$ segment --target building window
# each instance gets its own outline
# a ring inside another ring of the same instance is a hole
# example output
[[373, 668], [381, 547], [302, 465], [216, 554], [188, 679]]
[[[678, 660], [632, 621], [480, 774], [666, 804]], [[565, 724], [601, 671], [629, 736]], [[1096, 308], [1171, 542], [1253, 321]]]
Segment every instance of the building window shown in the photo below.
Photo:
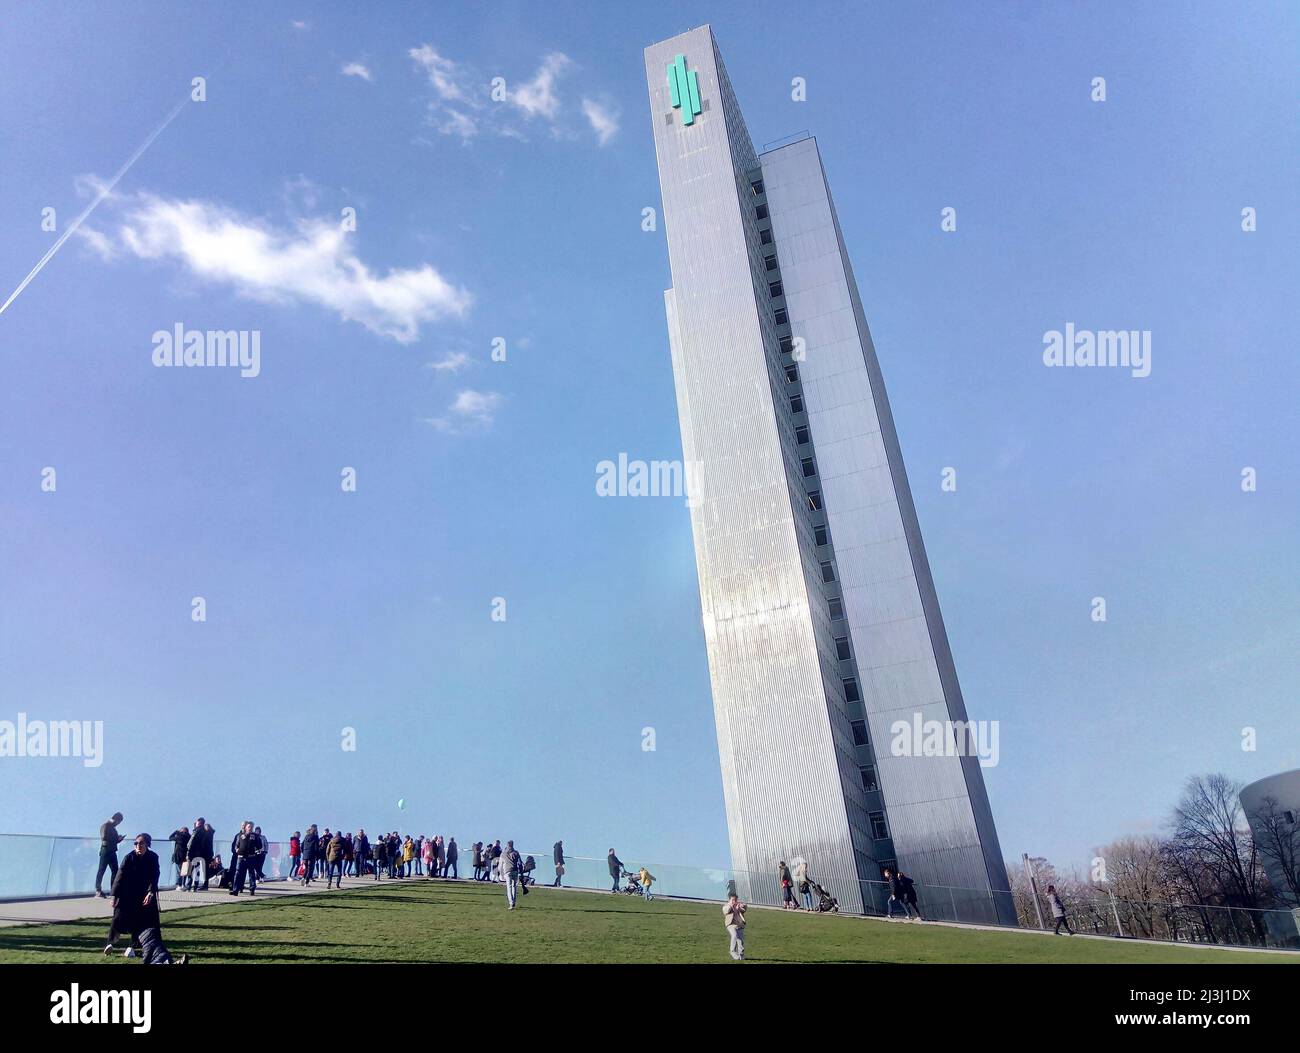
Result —
[[843, 661], [848, 661], [851, 657], [851, 648], [847, 637], [835, 638], [835, 643], [838, 660]]
[[802, 413], [804, 409], [803, 400], [801, 395], [793, 395], [790, 399], [790, 409], [793, 414], [797, 414]]
[[791, 337], [784, 337], [780, 339], [780, 352], [786, 354], [791, 354], [793, 351], [793, 341]]
[[763, 220], [768, 218], [769, 214], [767, 206], [764, 204], [758, 204], [755, 209], [755, 215], [757, 220]]
[[816, 467], [813, 458], [804, 458], [801, 460], [802, 468], [802, 473], [805, 478], [813, 477], [817, 474]]
[[798, 369], [797, 364], [792, 364], [785, 366], [785, 373], [788, 383], [797, 383], [799, 379]]
[[842, 681], [845, 694], [846, 700], [851, 703], [862, 701], [856, 678], [847, 678]]
[[873, 792], [878, 790], [878, 785], [874, 766], [865, 766], [860, 769], [863, 790], [867, 792]]
[[820, 563], [822, 579], [823, 583], [831, 583], [835, 581], [836, 577], [833, 562], [829, 561], [824, 561]]
[[778, 269], [777, 257], [774, 255], [764, 257], [765, 267], [767, 271], [774, 271]]
[[844, 616], [843, 602], [841, 598], [837, 597], [831, 597], [828, 602], [831, 620], [841, 620]]
[[815, 490], [807, 494], [810, 511], [819, 511], [823, 509], [822, 496], [820, 492]]
[[854, 746], [859, 747], [868, 745], [869, 739], [867, 728], [865, 721], [859, 720], [855, 720], [851, 722]]
[[883, 812], [871, 812], [869, 816], [872, 838], [876, 840], [882, 840], [889, 837], [888, 830]]
[[817, 526], [815, 529], [815, 541], [816, 545], [821, 546], [828, 544], [828, 530], [826, 526]]
[[810, 433], [807, 425], [800, 425], [796, 427], [795, 433], [798, 444], [802, 445], [810, 442]]
[[764, 245], [772, 244], [773, 239], [772, 230], [769, 228], [765, 228], [760, 231], [760, 243]]
[[788, 314], [786, 308], [778, 308], [774, 313], [775, 321], [777, 325], [788, 325]]
[[772, 298], [777, 298], [784, 295], [783, 288], [783, 284], [780, 280], [769, 284], [769, 290]]
[[761, 195], [765, 193], [764, 185], [762, 180], [751, 181], [751, 189], [754, 195]]

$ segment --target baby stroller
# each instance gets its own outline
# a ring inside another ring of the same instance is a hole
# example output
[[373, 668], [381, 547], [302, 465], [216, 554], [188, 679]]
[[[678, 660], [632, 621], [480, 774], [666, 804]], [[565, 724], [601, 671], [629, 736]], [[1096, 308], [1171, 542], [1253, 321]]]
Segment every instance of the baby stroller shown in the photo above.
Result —
[[838, 901], [828, 893], [824, 888], [814, 881], [810, 881], [811, 890], [818, 896], [818, 902], [815, 910], [819, 912], [831, 912], [838, 913]]
[[520, 884], [526, 891], [528, 884], [535, 884], [535, 879], [531, 876], [536, 867], [536, 862], [533, 856], [529, 854], [523, 862], [520, 875]]
[[643, 895], [643, 891], [638, 874], [624, 869], [622, 875], [629, 882], [620, 891], [626, 894], [633, 895]]

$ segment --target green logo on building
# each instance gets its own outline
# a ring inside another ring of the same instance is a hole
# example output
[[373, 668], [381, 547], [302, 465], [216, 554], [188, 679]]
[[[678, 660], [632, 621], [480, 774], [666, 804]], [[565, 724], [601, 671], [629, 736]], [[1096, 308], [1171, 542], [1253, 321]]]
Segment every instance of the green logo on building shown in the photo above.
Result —
[[688, 126], [694, 123], [694, 118], [702, 112], [697, 75], [696, 71], [687, 71], [684, 55], [677, 55], [672, 63], [667, 68], [668, 81], [670, 90], [672, 107], [681, 110], [683, 123]]

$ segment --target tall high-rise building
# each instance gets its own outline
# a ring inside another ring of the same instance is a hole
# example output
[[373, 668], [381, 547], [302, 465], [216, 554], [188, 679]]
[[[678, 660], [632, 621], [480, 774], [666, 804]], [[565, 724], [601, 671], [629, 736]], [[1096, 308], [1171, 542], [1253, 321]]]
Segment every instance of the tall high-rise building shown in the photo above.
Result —
[[950, 734], [944, 751], [891, 748], [896, 722], [947, 729], [967, 719], [882, 378], [815, 140], [807, 138], [756, 154], [710, 28], [704, 26], [646, 48], [645, 61], [673, 286], [665, 300], [684, 456], [696, 477], [691, 514], [733, 865], [754, 896], [779, 863], [801, 855], [847, 907], [874, 909], [882, 865], [896, 863], [925, 889], [935, 915], [1014, 922], [1007, 878], [977, 758], [950, 747], [964, 736]]

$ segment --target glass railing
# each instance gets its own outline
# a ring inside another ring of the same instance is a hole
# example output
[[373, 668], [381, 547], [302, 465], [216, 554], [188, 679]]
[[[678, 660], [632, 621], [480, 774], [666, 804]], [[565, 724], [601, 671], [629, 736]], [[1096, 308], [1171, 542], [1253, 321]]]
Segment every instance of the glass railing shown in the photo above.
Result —
[[[1080, 932], [1187, 943], [1300, 949], [1300, 909], [1259, 909], [1210, 905], [1151, 903], [1112, 898], [1103, 886], [1088, 886], [1075, 890], [1067, 903], [1071, 927]], [[92, 894], [99, 857], [99, 839], [0, 834], [0, 901]], [[784, 898], [776, 874], [674, 864], [645, 863], [653, 878], [652, 895], [719, 902], [734, 891], [750, 905], [779, 906]], [[1029, 928], [1039, 925], [1032, 903], [1011, 893], [916, 883], [917, 909], [925, 920]], [[886, 883], [816, 877], [824, 896], [811, 887], [807, 897], [794, 888], [796, 903], [807, 910], [835, 906], [842, 915], [905, 916], [904, 905], [890, 902]], [[627, 872], [636, 873], [643, 861], [629, 858], [615, 879], [606, 859], [566, 855], [563, 887], [625, 892], [632, 884]], [[272, 841], [263, 868], [266, 881], [288, 878], [288, 842]], [[165, 901], [178, 881], [178, 870], [171, 860], [172, 842], [156, 838], [152, 847], [160, 858]], [[556, 878], [550, 850], [531, 853], [535, 866], [529, 877], [539, 885], [551, 885]], [[473, 877], [472, 848], [460, 848], [459, 875], [465, 881]], [[1043, 903], [1043, 920], [1051, 928], [1050, 912]], [[224, 864], [229, 865], [228, 852], [220, 852]], [[119, 858], [130, 848], [123, 843]]]

